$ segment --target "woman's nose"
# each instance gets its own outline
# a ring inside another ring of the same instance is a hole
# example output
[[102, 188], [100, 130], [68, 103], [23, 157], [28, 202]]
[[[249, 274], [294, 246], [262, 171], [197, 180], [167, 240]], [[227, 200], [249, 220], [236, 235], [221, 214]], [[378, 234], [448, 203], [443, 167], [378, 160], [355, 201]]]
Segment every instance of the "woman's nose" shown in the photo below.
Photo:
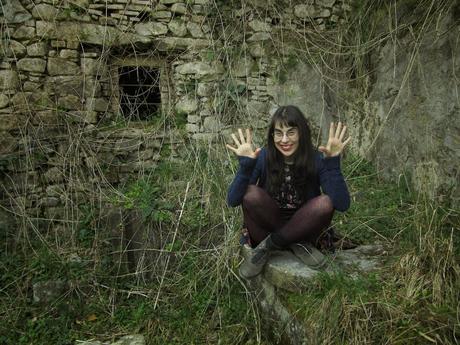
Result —
[[281, 141], [283, 142], [287, 142], [289, 139], [287, 133], [283, 133], [283, 136]]

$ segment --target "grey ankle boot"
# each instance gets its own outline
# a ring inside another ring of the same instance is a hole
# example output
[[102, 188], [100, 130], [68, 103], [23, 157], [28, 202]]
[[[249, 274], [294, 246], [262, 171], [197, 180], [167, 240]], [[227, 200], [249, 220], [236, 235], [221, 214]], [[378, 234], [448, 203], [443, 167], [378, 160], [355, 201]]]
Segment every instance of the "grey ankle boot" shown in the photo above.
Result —
[[271, 239], [271, 235], [269, 235], [255, 248], [251, 250], [251, 251], [239, 268], [239, 275], [243, 278], [247, 279], [252, 278], [260, 274], [269, 257], [270, 250], [279, 249], [279, 247], [275, 245]]

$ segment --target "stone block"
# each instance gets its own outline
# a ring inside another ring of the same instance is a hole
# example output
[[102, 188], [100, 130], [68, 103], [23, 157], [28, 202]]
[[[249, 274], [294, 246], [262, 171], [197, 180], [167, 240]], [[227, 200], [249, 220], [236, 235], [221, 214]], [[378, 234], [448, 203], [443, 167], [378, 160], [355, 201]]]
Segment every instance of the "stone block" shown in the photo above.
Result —
[[187, 118], [187, 122], [190, 123], [195, 124], [200, 122], [200, 116], [196, 115], [188, 115]]
[[271, 31], [271, 27], [270, 24], [263, 21], [257, 20], [253, 20], [249, 22], [248, 25], [253, 31], [260, 32], [269, 32]]
[[17, 115], [2, 115], [4, 114], [0, 115], [0, 131], [6, 131], [20, 128], [21, 127], [22, 119]]
[[2, 93], [0, 93], [0, 109], [3, 108], [7, 107], [9, 103], [9, 97], [6, 95]]
[[66, 75], [75, 75], [79, 73], [80, 72], [80, 68], [76, 63], [60, 58], [51, 58], [51, 56], [48, 60], [48, 67], [47, 65], [48, 72], [51, 76]]
[[27, 46], [27, 54], [32, 57], [42, 57], [46, 56], [48, 52], [48, 48], [46, 43], [44, 42], [37, 42]]
[[21, 71], [44, 73], [46, 68], [46, 60], [38, 58], [24, 58], [20, 60], [19, 60], [17, 64], [18, 69]]
[[27, 21], [33, 17], [21, 4], [19, 0], [10, 0], [5, 2], [4, 2], [2, 6], [3, 14], [5, 18], [7, 23], [13, 24], [22, 23]]
[[66, 95], [68, 96], [60, 97], [57, 102], [59, 107], [68, 110], [80, 110], [82, 106], [80, 98], [74, 95]]
[[324, 18], [332, 16], [331, 15], [331, 11], [328, 9], [324, 9], [320, 11], [319, 16], [320, 17]]
[[186, 14], [187, 12], [187, 8], [185, 4], [183, 3], [174, 3], [171, 7], [171, 12], [178, 14]]
[[53, 22], [57, 17], [59, 13], [58, 9], [51, 5], [42, 3], [42, 4], [35, 5], [32, 10], [32, 16], [36, 19]]
[[162, 4], [169, 5], [174, 4], [180, 0], [160, 0], [161, 5]]
[[257, 58], [259, 58], [265, 56], [265, 50], [261, 43], [255, 42], [257, 43], [251, 43], [248, 47], [249, 53], [252, 57]]
[[199, 128], [200, 129], [198, 125], [194, 124], [186, 124], [186, 128], [187, 132], [191, 133], [195, 133], [199, 132]]
[[30, 39], [30, 38], [35, 36], [35, 28], [33, 27], [21, 26], [15, 30], [12, 35], [12, 38], [17, 39]]
[[56, 34], [56, 26], [52, 24], [54, 24], [55, 23], [44, 21], [37, 21], [36, 26], [37, 36], [41, 37], [42, 38], [50, 38], [55, 36]]
[[173, 18], [168, 25], [168, 27], [172, 34], [175, 36], [183, 37], [184, 36], [187, 34], [187, 28], [185, 22], [181, 19], [177, 18]]
[[306, 4], [302, 4], [294, 6], [294, 14], [297, 18], [304, 19], [310, 18], [315, 16], [316, 10], [315, 6]]
[[0, 70], [0, 90], [5, 90], [16, 89], [19, 85], [19, 80], [17, 72], [12, 70]]
[[316, 4], [320, 6], [327, 7], [331, 7], [335, 4], [336, 0], [316, 0]]
[[198, 102], [196, 99], [185, 96], [179, 100], [175, 106], [175, 110], [179, 113], [184, 113], [188, 114], [192, 113], [198, 109]]
[[25, 46], [21, 43], [17, 41], [13, 40], [8, 40], [10, 41], [2, 41], [5, 46], [5, 55], [9, 57], [20, 58], [24, 57], [26, 54], [27, 50]]
[[73, 111], [66, 113], [68, 119], [72, 121], [86, 123], [93, 123], [91, 124], [97, 123], [98, 118], [97, 116], [97, 112], [93, 111]]
[[87, 110], [91, 110], [101, 112], [106, 112], [109, 106], [109, 102], [104, 98], [89, 98], [91, 99], [87, 99], [86, 104]]
[[[16, 139], [6, 131], [2, 131], [1, 133], [0, 131], [0, 154], [4, 155], [5, 154], [13, 153], [17, 146], [17, 139]], [[3, 116], [0, 116], [0, 120], [1, 118]]]
[[199, 83], [197, 89], [197, 95], [200, 96], [205, 97], [210, 96], [212, 91], [212, 87], [211, 84], [207, 83]]
[[270, 40], [271, 38], [271, 34], [266, 32], [258, 32], [253, 34], [246, 40], [249, 42], [254, 42]]
[[176, 50], [182, 51], [183, 50], [188, 50], [206, 48], [212, 46], [211, 41], [204, 39], [198, 39], [178, 37], [163, 37], [165, 38], [158, 39], [154, 42], [156, 47], [159, 51], [168, 51], [168, 52]]
[[41, 85], [39, 83], [27, 81], [28, 82], [25, 82], [23, 86], [23, 90], [26, 92], [33, 92], [37, 91], [40, 87]]
[[165, 24], [161, 23], [153, 22], [150, 22], [146, 23], [140, 23], [135, 25], [135, 29], [136, 33], [142, 36], [149, 37], [157, 36], [166, 34], [168, 32], [168, 28]]
[[218, 132], [221, 128], [222, 126], [219, 120], [214, 116], [209, 116], [204, 119], [203, 128], [204, 126], [204, 131], [209, 132]]
[[155, 11], [151, 13], [151, 18], [154, 19], [170, 19], [172, 17], [172, 13], [169, 11]]
[[204, 36], [204, 34], [203, 32], [200, 24], [193, 22], [187, 22], [187, 29], [191, 36], [195, 38], [200, 38]]
[[77, 59], [79, 54], [77, 50], [69, 49], [62, 49], [59, 54], [60, 57], [66, 59]]

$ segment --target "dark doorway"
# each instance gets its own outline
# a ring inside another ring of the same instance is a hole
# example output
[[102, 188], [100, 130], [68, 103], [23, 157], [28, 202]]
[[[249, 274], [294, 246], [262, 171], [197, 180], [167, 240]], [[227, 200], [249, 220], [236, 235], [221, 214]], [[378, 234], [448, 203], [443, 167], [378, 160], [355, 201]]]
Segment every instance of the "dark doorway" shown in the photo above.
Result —
[[119, 68], [120, 105], [123, 116], [127, 119], [137, 121], [149, 120], [159, 115], [161, 108], [160, 77], [160, 70], [138, 66], [124, 66]]

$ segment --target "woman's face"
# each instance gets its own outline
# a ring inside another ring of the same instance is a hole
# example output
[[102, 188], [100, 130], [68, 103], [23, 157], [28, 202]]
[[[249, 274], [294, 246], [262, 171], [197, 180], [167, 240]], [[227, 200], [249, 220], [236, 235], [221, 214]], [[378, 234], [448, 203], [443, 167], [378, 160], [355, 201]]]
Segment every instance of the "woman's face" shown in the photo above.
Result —
[[273, 138], [275, 146], [277, 149], [284, 157], [287, 161], [291, 160], [293, 155], [297, 151], [299, 144], [299, 133], [297, 127], [291, 127], [286, 125], [282, 123], [276, 123], [274, 129]]

